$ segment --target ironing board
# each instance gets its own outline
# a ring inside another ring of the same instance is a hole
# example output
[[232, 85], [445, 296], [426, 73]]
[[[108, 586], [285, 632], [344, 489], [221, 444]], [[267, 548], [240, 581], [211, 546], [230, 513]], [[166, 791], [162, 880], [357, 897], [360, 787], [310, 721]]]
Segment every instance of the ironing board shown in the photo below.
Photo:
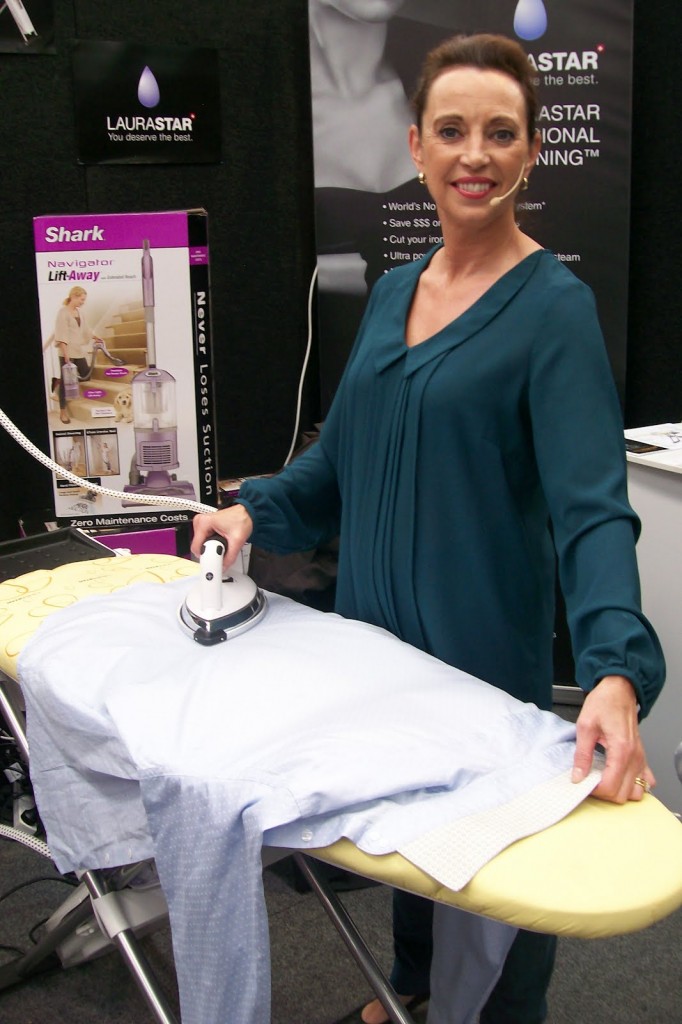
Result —
[[[346, 839], [323, 849], [305, 850], [308, 856], [441, 902], [523, 928], [587, 938], [599, 938], [644, 928], [682, 906], [682, 830], [677, 819], [650, 794], [641, 801], [619, 807], [588, 798], [566, 818], [542, 832], [516, 842], [484, 866], [459, 892], [447, 889], [398, 853], [371, 857]], [[138, 555], [94, 560], [33, 572], [0, 584], [0, 708], [27, 759], [28, 751], [23, 731], [21, 695], [16, 683], [18, 655], [37, 627], [51, 612], [94, 594], [107, 594], [137, 582], [168, 582], [195, 575], [198, 566], [184, 559], [160, 555]], [[383, 997], [395, 1022], [410, 1021], [408, 1013], [392, 1005], [392, 994], [384, 989], [385, 980], [348, 917], [306, 859], [300, 858], [303, 869], [375, 990]], [[120, 947], [159, 1022], [174, 1021], [171, 1011], [162, 1003], [125, 927], [115, 926], [109, 938]], [[97, 872], [85, 872], [85, 884], [93, 901], [106, 894]]]

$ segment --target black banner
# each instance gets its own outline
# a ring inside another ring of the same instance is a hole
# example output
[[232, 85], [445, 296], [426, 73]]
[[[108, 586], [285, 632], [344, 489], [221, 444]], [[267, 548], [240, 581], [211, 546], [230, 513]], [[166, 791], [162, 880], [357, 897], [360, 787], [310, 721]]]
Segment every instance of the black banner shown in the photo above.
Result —
[[309, 0], [320, 328], [320, 354], [323, 412], [328, 408], [354, 337], [371, 285], [383, 273], [403, 261], [418, 258], [439, 239], [436, 209], [416, 180], [407, 145], [407, 131], [412, 119], [409, 102], [423, 57], [431, 47], [456, 32], [498, 32], [519, 40], [536, 73], [541, 104], [539, 123], [543, 146], [530, 185], [517, 205], [522, 229], [562, 260], [594, 290], [617, 385], [624, 392], [628, 275], [633, 0], [523, 0], [502, 4], [495, 0], [339, 0], [332, 6], [322, 0]]
[[79, 162], [86, 164], [119, 164], [218, 163], [221, 158], [221, 136], [218, 61], [217, 51], [209, 49], [133, 45], [124, 43], [80, 41], [74, 47], [73, 68]]

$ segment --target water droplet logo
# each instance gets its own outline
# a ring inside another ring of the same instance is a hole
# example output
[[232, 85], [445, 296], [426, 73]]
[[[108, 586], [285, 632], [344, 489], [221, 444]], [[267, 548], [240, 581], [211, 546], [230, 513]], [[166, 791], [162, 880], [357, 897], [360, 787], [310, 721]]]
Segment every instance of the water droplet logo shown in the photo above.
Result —
[[154, 75], [148, 66], [145, 66], [140, 77], [137, 94], [140, 103], [147, 108], [152, 108], [158, 105], [160, 98], [160, 92], [158, 84]]
[[519, 38], [526, 40], [534, 40], [540, 38], [545, 32], [547, 28], [547, 15], [543, 0], [518, 0], [514, 16], [514, 31]]

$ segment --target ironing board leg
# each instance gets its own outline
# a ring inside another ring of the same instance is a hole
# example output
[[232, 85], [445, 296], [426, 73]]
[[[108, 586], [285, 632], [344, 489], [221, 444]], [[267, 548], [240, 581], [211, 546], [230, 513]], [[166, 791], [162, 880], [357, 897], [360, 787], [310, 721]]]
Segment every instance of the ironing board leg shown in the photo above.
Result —
[[[146, 1002], [159, 1024], [179, 1024], [166, 998], [156, 983], [150, 966], [132, 929], [122, 929], [110, 938], [118, 948], [128, 968], [132, 974]], [[83, 874], [81, 881], [87, 886], [94, 908], [98, 899], [107, 895], [108, 889], [100, 871], [88, 871]]]
[[0, 671], [0, 710], [5, 718], [7, 726], [14, 739], [25, 764], [29, 764], [29, 752], [25, 729], [25, 718], [23, 712], [15, 704], [10, 694], [9, 688], [5, 687], [3, 680], [8, 680], [8, 685], [11, 685], [11, 680]]
[[[79, 926], [92, 917], [96, 901], [107, 894], [108, 887], [98, 871], [84, 872], [81, 880], [87, 889], [90, 900], [84, 891], [81, 901], [31, 950], [0, 967], [0, 991], [18, 983], [39, 972], [61, 966], [60, 959], [54, 954], [57, 947], [72, 935]], [[153, 973], [132, 929], [126, 928], [109, 937], [118, 949], [126, 965], [132, 974], [148, 1006], [159, 1024], [178, 1024], [177, 1018], [154, 979]]]
[[341, 936], [373, 990], [384, 1006], [393, 1024], [414, 1024], [413, 1018], [405, 1008], [359, 932], [350, 915], [324, 878], [318, 873], [312, 860], [296, 851], [293, 855], [297, 864]]

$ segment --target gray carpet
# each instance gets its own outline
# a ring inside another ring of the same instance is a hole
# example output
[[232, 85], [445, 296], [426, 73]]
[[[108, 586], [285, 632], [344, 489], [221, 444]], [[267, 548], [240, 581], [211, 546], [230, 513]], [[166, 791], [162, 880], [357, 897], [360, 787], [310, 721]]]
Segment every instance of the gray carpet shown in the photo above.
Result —
[[[644, 931], [615, 939], [588, 941], [565, 939], [560, 942], [558, 963], [550, 993], [550, 1024], [679, 1024], [682, 1019], [682, 984], [680, 966], [682, 943], [682, 910]], [[313, 894], [296, 892], [282, 875], [268, 869], [264, 877], [271, 927], [273, 994], [272, 1024], [358, 1024], [360, 1007], [372, 993]], [[151, 1017], [117, 954], [73, 968], [35, 977], [20, 986], [0, 992], [0, 1024], [145, 1024]], [[42, 881], [18, 890], [0, 903], [0, 944], [29, 948], [29, 930], [54, 909], [68, 894], [66, 886], [55, 881]], [[344, 893], [343, 901], [384, 967], [390, 962], [390, 893], [382, 886]], [[0, 897], [14, 886], [36, 876], [56, 875], [49, 862], [14, 842], [0, 840]], [[177, 1006], [169, 931], [163, 928], [143, 940], [146, 954], [173, 1004]], [[0, 963], [13, 954], [0, 951]], [[418, 1024], [425, 1020], [425, 1012], [414, 1017]]]

